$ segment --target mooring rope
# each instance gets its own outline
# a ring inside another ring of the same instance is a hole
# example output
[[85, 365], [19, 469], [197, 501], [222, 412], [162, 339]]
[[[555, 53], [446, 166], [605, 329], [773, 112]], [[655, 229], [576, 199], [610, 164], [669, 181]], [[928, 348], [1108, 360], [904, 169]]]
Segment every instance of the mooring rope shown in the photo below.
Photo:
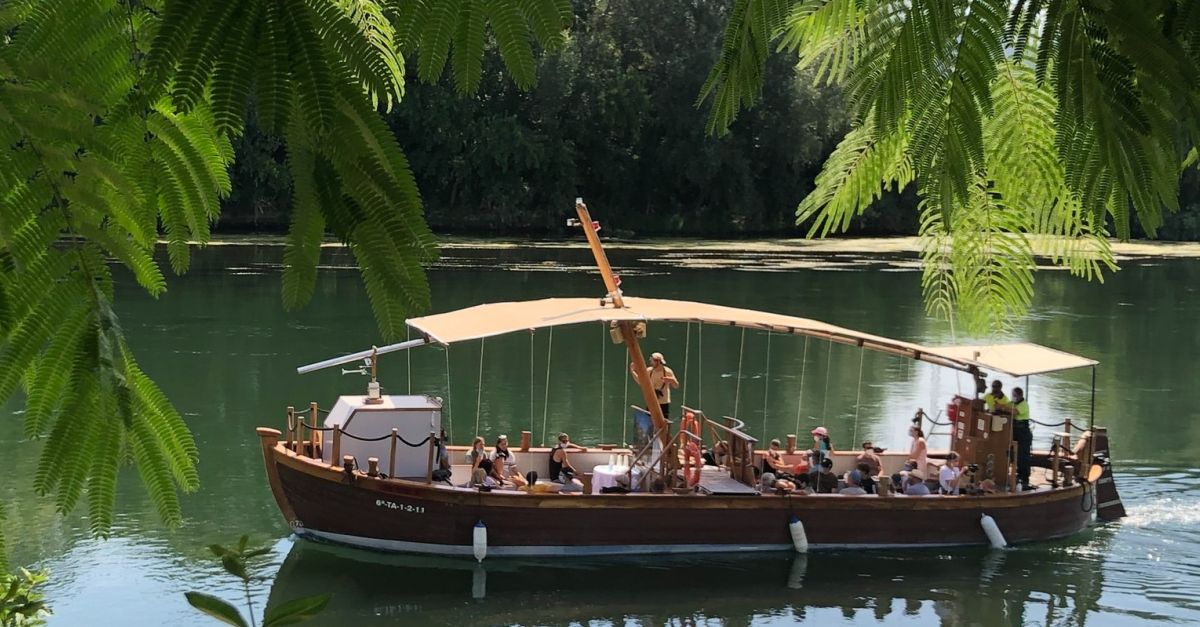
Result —
[[[412, 375], [411, 358], [412, 350], [405, 350], [406, 360], [407, 393], [407, 394], [412, 395]], [[406, 326], [406, 341], [411, 341], [411, 328]]]

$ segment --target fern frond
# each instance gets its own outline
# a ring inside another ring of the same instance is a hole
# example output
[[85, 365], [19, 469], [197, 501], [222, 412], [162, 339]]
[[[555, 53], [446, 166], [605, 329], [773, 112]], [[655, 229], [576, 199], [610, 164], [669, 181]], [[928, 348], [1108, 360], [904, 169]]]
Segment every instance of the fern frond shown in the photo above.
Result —
[[770, 44], [775, 40], [794, 4], [793, 0], [737, 0], [730, 14], [723, 40], [721, 56], [706, 80], [696, 101], [697, 107], [712, 97], [712, 106], [706, 129], [709, 134], [724, 134], [741, 109], [751, 107], [759, 100]]
[[358, 81], [362, 83], [375, 106], [382, 103], [387, 111], [402, 98], [404, 89], [404, 64], [392, 26], [377, 3], [368, 1], [342, 2], [340, 6], [326, 0], [306, 0], [307, 5], [317, 18], [321, 36], [333, 47], [341, 61], [347, 65]]
[[484, 52], [485, 34], [485, 18], [483, 10], [479, 6], [486, 0], [462, 0], [463, 4], [457, 27], [453, 37], [452, 63], [456, 88], [462, 94], [471, 94], [477, 90], [482, 76], [482, 57]]
[[321, 135], [329, 130], [333, 113], [336, 82], [309, 10], [301, 0], [288, 0], [281, 3], [280, 17], [287, 34], [287, 46], [291, 53], [292, 72], [295, 79], [295, 92], [301, 104], [300, 112], [315, 134]]
[[907, 136], [901, 127], [883, 136], [876, 136], [874, 128], [868, 123], [849, 132], [827, 159], [820, 173], [815, 180], [815, 188], [800, 204], [797, 210], [797, 225], [816, 218], [808, 232], [808, 237], [825, 237], [831, 233], [844, 232], [850, 227], [852, 219], [864, 211], [889, 188], [897, 191], [904, 188], [912, 179], [911, 167], [906, 154]]
[[490, 0], [484, 7], [503, 62], [514, 82], [519, 88], [524, 89], [531, 87], [535, 79], [535, 62], [528, 28], [518, 8], [512, 0]]
[[288, 158], [289, 171], [293, 174], [293, 207], [287, 245], [284, 252], [284, 266], [282, 296], [285, 308], [292, 309], [307, 303], [311, 297], [316, 283], [316, 277], [325, 227], [325, 219], [321, 212], [321, 203], [316, 187], [315, 159], [307, 147], [293, 143], [289, 151]]

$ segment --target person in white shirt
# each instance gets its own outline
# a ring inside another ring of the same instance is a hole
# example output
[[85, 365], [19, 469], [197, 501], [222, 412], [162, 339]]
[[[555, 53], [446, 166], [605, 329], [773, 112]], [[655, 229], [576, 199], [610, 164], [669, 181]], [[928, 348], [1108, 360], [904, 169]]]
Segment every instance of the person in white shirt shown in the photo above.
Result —
[[959, 481], [961, 474], [959, 455], [953, 451], [947, 454], [946, 462], [939, 471], [939, 484], [942, 494], [949, 495], [955, 495], [959, 494]]

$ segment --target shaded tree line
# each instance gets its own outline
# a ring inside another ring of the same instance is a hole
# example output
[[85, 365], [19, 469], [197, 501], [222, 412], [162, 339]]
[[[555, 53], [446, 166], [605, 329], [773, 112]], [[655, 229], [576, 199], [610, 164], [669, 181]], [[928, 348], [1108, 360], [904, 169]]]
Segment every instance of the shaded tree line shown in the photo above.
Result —
[[[458, 95], [449, 76], [436, 85], [418, 84], [412, 67], [405, 97], [387, 117], [408, 156], [421, 191], [431, 228], [444, 233], [499, 234], [511, 233], [560, 234], [574, 197], [583, 196], [604, 215], [611, 234], [681, 234], [724, 236], [744, 234], [803, 234], [807, 228], [794, 226], [796, 205], [813, 187], [813, 179], [850, 124], [838, 90], [812, 87], [811, 75], [794, 70], [786, 55], [771, 56], [760, 105], [740, 116], [729, 134], [717, 138], [704, 133], [707, 110], [695, 106], [696, 97], [721, 51], [721, 36], [733, 0], [575, 0], [575, 23], [563, 50], [538, 56], [538, 83], [528, 92], [515, 87], [496, 55], [488, 54], [479, 91], [470, 97]], [[232, 193], [222, 209], [220, 231], [283, 231], [289, 219], [291, 188], [282, 142], [261, 131], [251, 111], [245, 134], [237, 141]], [[851, 234], [880, 235], [917, 233], [914, 192], [886, 195], [853, 222]], [[1200, 240], [1200, 178], [1191, 170], [1185, 174], [1180, 213], [1168, 215], [1158, 235], [1163, 239]]]

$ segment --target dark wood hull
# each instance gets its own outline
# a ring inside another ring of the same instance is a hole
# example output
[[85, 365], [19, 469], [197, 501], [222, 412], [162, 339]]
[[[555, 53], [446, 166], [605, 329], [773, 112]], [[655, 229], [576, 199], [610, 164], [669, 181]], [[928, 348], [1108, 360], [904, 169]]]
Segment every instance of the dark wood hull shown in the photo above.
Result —
[[382, 550], [453, 555], [472, 555], [473, 527], [481, 520], [487, 527], [488, 555], [620, 554], [792, 550], [788, 523], [795, 517], [802, 521], [811, 548], [838, 547], [921, 547], [988, 544], [980, 523], [983, 513], [992, 516], [1010, 544], [1067, 536], [1087, 527], [1093, 516], [1085, 486], [985, 497], [851, 497], [832, 495], [795, 496], [607, 495], [560, 495], [494, 491], [489, 493], [442, 488], [415, 481], [371, 479], [361, 475], [349, 481], [341, 471], [293, 454], [262, 428], [263, 450], [272, 490], [286, 519], [299, 536]]

